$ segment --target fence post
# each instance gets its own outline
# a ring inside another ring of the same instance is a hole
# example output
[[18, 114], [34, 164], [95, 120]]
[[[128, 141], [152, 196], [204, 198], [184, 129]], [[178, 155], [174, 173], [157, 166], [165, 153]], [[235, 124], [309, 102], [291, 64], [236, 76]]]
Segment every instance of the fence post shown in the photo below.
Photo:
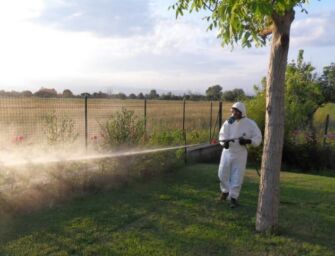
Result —
[[220, 99], [219, 104], [219, 115], [218, 113], [219, 117], [219, 131], [221, 129], [222, 123], [222, 102]]
[[88, 143], [88, 113], [87, 109], [88, 105], [87, 107], [88, 103], [87, 105], [88, 100], [88, 96], [86, 94], [85, 96], [85, 102], [84, 106], [85, 110], [85, 148], [87, 151]]
[[147, 138], [147, 100], [145, 97], [144, 102], [144, 139], [146, 142]]
[[182, 127], [183, 131], [184, 145], [184, 161], [186, 165], [187, 162], [187, 151], [186, 144], [187, 146], [186, 136], [185, 121], [186, 115], [185, 117], [186, 101], [184, 97], [183, 102], [183, 124], [182, 122], [183, 129]]
[[326, 145], [326, 141], [328, 132], [329, 120], [329, 114], [327, 114], [325, 122], [325, 126], [324, 135], [323, 143], [324, 147]]
[[212, 135], [212, 113], [213, 107], [213, 103], [211, 100], [210, 105], [210, 116], [209, 127], [210, 125], [209, 134], [209, 143], [211, 143]]

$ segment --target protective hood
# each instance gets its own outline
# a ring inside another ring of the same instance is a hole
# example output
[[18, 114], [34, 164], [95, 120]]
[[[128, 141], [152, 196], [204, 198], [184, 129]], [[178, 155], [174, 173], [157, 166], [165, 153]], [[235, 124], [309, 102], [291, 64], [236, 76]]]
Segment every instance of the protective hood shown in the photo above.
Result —
[[246, 117], [246, 109], [245, 105], [241, 102], [237, 102], [233, 104], [232, 108], [236, 108], [238, 110], [242, 113], [242, 117]]

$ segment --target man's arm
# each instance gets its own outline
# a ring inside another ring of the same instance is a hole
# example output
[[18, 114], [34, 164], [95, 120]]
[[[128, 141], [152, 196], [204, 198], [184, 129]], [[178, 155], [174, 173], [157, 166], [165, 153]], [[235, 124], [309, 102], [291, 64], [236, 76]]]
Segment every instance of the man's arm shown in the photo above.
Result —
[[252, 130], [251, 145], [253, 145], [255, 147], [259, 146], [261, 144], [262, 140], [262, 135], [260, 130], [256, 123], [252, 120], [251, 119], [252, 126]]
[[230, 147], [229, 146], [229, 142], [224, 142], [224, 140], [228, 139], [228, 126], [230, 124], [226, 121], [225, 121], [220, 130], [219, 135], [219, 140], [220, 144], [226, 148]]

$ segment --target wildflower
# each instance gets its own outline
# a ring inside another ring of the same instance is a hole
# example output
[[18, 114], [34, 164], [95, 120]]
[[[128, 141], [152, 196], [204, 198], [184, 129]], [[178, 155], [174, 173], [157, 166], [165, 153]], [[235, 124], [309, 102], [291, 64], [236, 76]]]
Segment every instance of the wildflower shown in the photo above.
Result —
[[19, 136], [15, 136], [15, 137], [12, 141], [12, 143], [17, 144], [23, 143], [24, 139], [25, 139], [23, 135], [17, 135]]
[[97, 143], [98, 137], [97, 135], [93, 135], [92, 137], [91, 135], [91, 140], [93, 143]]
[[210, 144], [217, 144], [219, 142], [215, 139], [212, 139]]

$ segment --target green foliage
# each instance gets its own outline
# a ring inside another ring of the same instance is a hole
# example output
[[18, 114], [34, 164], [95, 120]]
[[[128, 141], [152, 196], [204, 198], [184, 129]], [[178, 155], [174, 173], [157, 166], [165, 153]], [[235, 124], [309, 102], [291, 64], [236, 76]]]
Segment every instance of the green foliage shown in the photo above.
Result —
[[[314, 67], [309, 63], [305, 63], [303, 57], [303, 51], [300, 49], [298, 56], [297, 61], [293, 61], [287, 65], [285, 87], [285, 130], [286, 138], [293, 136], [289, 133], [298, 130], [310, 130], [312, 127], [312, 121], [313, 115], [318, 108], [324, 101], [319, 84], [317, 82], [316, 74], [314, 73]], [[249, 117], [255, 120], [261, 128], [264, 127], [265, 117], [265, 89], [266, 79], [263, 77], [262, 84], [262, 88], [255, 86], [256, 97], [247, 102], [248, 112]]]
[[237, 42], [241, 41], [242, 47], [251, 47], [253, 43], [256, 46], [265, 46], [266, 40], [262, 33], [266, 29], [271, 26], [273, 14], [282, 15], [287, 11], [293, 10], [293, 7], [298, 6], [302, 8], [302, 12], [306, 10], [301, 5], [309, 1], [303, 0], [279, 0], [275, 1], [243, 0], [225, 0], [221, 1], [213, 0], [178, 0], [175, 4], [170, 7], [176, 12], [176, 17], [183, 16], [185, 11], [194, 12], [204, 11], [210, 11], [210, 15], [204, 17], [209, 24], [207, 30], [218, 29], [218, 36], [222, 41], [222, 45], [232, 45]]
[[304, 172], [318, 172], [326, 170], [335, 170], [335, 161], [334, 163], [335, 155], [335, 147], [326, 147], [315, 142], [315, 138], [306, 139], [305, 143], [296, 144], [288, 142], [284, 145], [283, 156], [283, 160], [286, 165], [292, 168], [296, 168], [301, 170]]
[[157, 90], [151, 90], [149, 94], [147, 96], [148, 99], [158, 99], [159, 98], [159, 94], [155, 91]]
[[[326, 147], [331, 151], [332, 151], [334, 156], [335, 152], [335, 138], [330, 135], [335, 135], [335, 103], [329, 103], [319, 108], [318, 109], [315, 113], [313, 117], [313, 126], [318, 133], [316, 133], [316, 136], [318, 136], [319, 142], [322, 142], [322, 145]], [[329, 137], [324, 140], [324, 136], [326, 124], [326, 119], [328, 114], [329, 116], [327, 134]], [[335, 159], [335, 155], [334, 157], [329, 159], [331, 163], [335, 163], [333, 159]], [[323, 145], [324, 141], [327, 144]], [[335, 169], [335, 166], [332, 168]]]
[[75, 131], [75, 123], [73, 120], [66, 116], [61, 117], [57, 116], [56, 112], [54, 111], [55, 112], [47, 113], [42, 116], [43, 127], [43, 131], [46, 137], [48, 144], [52, 145], [69, 144], [74, 143], [78, 137], [79, 133]]
[[[320, 108], [324, 102], [324, 98], [322, 94], [320, 84], [314, 72], [314, 67], [309, 63], [305, 63], [303, 57], [303, 51], [300, 50], [296, 61], [293, 60], [287, 67], [286, 73], [285, 90], [285, 131], [283, 157], [285, 163], [297, 168], [301, 168], [305, 170], [334, 168], [332, 158], [328, 157], [333, 155], [335, 151], [334, 147], [324, 148], [319, 143], [323, 140], [317, 139], [323, 136], [315, 132], [318, 130], [323, 132], [325, 119], [327, 114], [331, 114], [335, 112], [332, 108], [332, 104], [328, 104], [325, 108]], [[266, 81], [263, 77], [262, 84], [262, 89], [255, 87], [256, 96], [247, 102], [248, 116], [256, 121], [263, 131], [265, 120], [265, 85]], [[260, 158], [262, 152], [253, 150], [253, 157]]]
[[[171, 130], [156, 130], [150, 135], [149, 139], [148, 144], [152, 145], [167, 146], [183, 145], [185, 143], [183, 131], [180, 129], [173, 129]], [[208, 142], [209, 138], [209, 133], [208, 129], [201, 129], [203, 130], [196, 129], [192, 129], [194, 130], [189, 130], [186, 132], [187, 144], [194, 144]]]
[[246, 102], [248, 117], [254, 120], [258, 125], [262, 132], [263, 130], [264, 132], [265, 124], [265, 91], [266, 79], [265, 76], [262, 80], [262, 88], [259, 87], [255, 85], [254, 88], [255, 93], [255, 97], [254, 97]]
[[[246, 106], [249, 119], [250, 118], [255, 121], [262, 132], [262, 133], [264, 137], [265, 119], [265, 89], [266, 79], [265, 76], [262, 80], [262, 88], [258, 87], [259, 86], [254, 85], [255, 97], [247, 101], [246, 102]], [[260, 147], [249, 147], [248, 152], [248, 163], [257, 166], [257, 168], [259, 168], [261, 163], [262, 155], [262, 146], [258, 146]]]
[[66, 98], [70, 98], [74, 97], [74, 95], [72, 91], [68, 89], [65, 89], [62, 94], [63, 97]]
[[206, 97], [210, 100], [221, 100], [222, 94], [222, 87], [219, 85], [213, 85], [215, 86], [208, 87], [208, 89], [206, 91]]
[[129, 145], [135, 145], [140, 143], [143, 138], [144, 134], [144, 120], [139, 120], [137, 116], [134, 113], [134, 111], [127, 110], [126, 108], [122, 108], [121, 112], [117, 112], [110, 117], [106, 122], [100, 125], [101, 130], [101, 134], [104, 140], [103, 145], [106, 148], [110, 148], [114, 146]]
[[222, 93], [222, 99], [226, 101], [242, 101], [247, 98], [246, 97], [245, 93], [243, 89], [235, 89], [231, 90], [225, 91]]
[[173, 145], [179, 145], [183, 144], [184, 140], [184, 138], [183, 131], [179, 129], [175, 129], [173, 130], [155, 130], [150, 136], [149, 140], [149, 144], [154, 145], [162, 145], [166, 146]]
[[323, 69], [323, 73], [320, 78], [319, 81], [321, 88], [322, 93], [324, 98], [325, 98], [325, 102], [335, 102], [335, 63], [331, 63], [329, 66], [325, 66]]
[[42, 88], [38, 90], [38, 91], [34, 93], [35, 96], [45, 98], [56, 98], [58, 96], [57, 92], [54, 88], [50, 89], [42, 87]]
[[309, 63], [305, 63], [303, 57], [303, 50], [300, 50], [298, 55], [297, 62], [293, 61], [287, 66], [285, 88], [285, 99], [286, 131], [292, 131], [296, 129], [300, 130], [311, 129], [312, 127], [312, 119], [313, 115], [317, 109], [324, 101], [319, 84], [317, 82], [316, 75], [312, 72], [316, 69]]
[[209, 141], [209, 132], [208, 128], [206, 129], [198, 129], [188, 130], [186, 135], [187, 137], [187, 143], [190, 144], [204, 143]]
[[329, 129], [330, 132], [334, 132], [335, 134], [335, 103], [328, 103], [323, 106], [319, 108], [318, 108], [313, 117], [313, 126], [318, 129], [322, 131], [322, 133], [324, 132], [326, 117], [328, 115], [330, 116], [329, 125], [328, 129]]

